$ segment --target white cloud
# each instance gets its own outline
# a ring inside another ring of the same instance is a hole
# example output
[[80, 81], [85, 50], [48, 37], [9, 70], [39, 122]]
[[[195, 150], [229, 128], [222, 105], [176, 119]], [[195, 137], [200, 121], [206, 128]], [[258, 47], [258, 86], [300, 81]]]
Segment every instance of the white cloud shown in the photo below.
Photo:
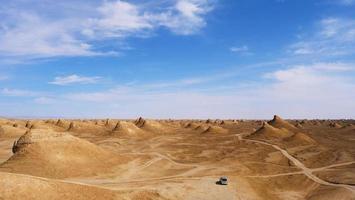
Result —
[[100, 15], [98, 18], [94, 18], [89, 20], [87, 29], [85, 29], [89, 36], [95, 35], [101, 37], [124, 37], [130, 34], [153, 28], [153, 24], [145, 17], [143, 11], [135, 4], [122, 1], [117, 1], [113, 2], [104, 2], [104, 4], [97, 9]]
[[245, 46], [237, 47], [232, 47], [229, 49], [233, 52], [239, 52], [248, 51], [249, 50], [248, 46], [244, 45]]
[[318, 23], [318, 30], [311, 37], [304, 38], [297, 42], [291, 45], [289, 49], [293, 54], [298, 55], [328, 56], [339, 56], [350, 55], [355, 53], [355, 20], [351, 19], [335, 18], [325, 18]]
[[[298, 100], [300, 104], [306, 104], [334, 105], [334, 108], [322, 106], [324, 110], [326, 108], [335, 111], [338, 106], [355, 106], [355, 105], [348, 100], [355, 98], [355, 95], [350, 92], [355, 89], [355, 84], [351, 79], [347, 78], [346, 73], [355, 70], [355, 64], [331, 63], [315, 63], [317, 64], [305, 65], [297, 65], [284, 70], [278, 70], [268, 74], [267, 77], [276, 81], [274, 84], [270, 85], [271, 95], [280, 99], [282, 99], [286, 102], [292, 102], [296, 103]], [[340, 114], [342, 111], [338, 110]]]
[[[168, 1], [168, 4], [161, 3], [157, 3], [152, 7], [141, 4], [125, 1], [118, 0], [116, 1], [101, 1], [97, 3], [83, 1], [79, 1], [74, 3], [71, 1], [44, 3], [40, 6], [34, 1], [26, 2], [26, 6], [21, 7], [24, 3], [20, 1], [7, 2], [12, 9], [9, 9], [5, 6], [0, 6], [0, 16], [2, 19], [0, 22], [0, 56], [7, 57], [43, 58], [61, 56], [83, 56], [116, 55], [120, 48], [116, 46], [113, 51], [103, 52], [98, 49], [96, 44], [105, 40], [114, 38], [122, 40], [128, 37], [136, 36], [143, 37], [149, 36], [151, 32], [161, 27], [165, 27], [177, 34], [188, 35], [197, 33], [200, 29], [206, 25], [205, 15], [213, 9], [211, 0], [186, 0]], [[68, 8], [67, 4], [75, 7], [73, 8]]]
[[206, 22], [203, 17], [203, 16], [214, 8], [210, 1], [206, 0], [178, 0], [175, 7], [177, 14], [168, 13], [166, 17], [162, 19], [160, 23], [165, 26], [166, 26], [176, 33], [186, 35], [193, 34], [206, 25]]
[[40, 104], [52, 104], [56, 103], [56, 100], [52, 98], [48, 97], [37, 97], [39, 98], [35, 98], [34, 101], [35, 103]]
[[242, 45], [244, 46], [236, 47], [231, 47], [230, 50], [231, 52], [236, 53], [242, 55], [251, 55], [253, 54], [249, 51], [249, 47], [246, 45]]
[[173, 32], [180, 35], [189, 35], [194, 34], [207, 24], [203, 16], [213, 9], [213, 5], [211, 0], [177, 0], [173, 6], [161, 8], [159, 12], [150, 10], [145, 7], [122, 1], [110, 2], [106, 2], [103, 6], [98, 9], [101, 14], [100, 18], [91, 19], [89, 27], [86, 30], [89, 35], [99, 34], [100, 35], [105, 35], [109, 37], [124, 37], [130, 34], [145, 36], [144, 32], [150, 31], [161, 27], [165, 27], [169, 29]]
[[98, 76], [89, 77], [81, 76], [74, 74], [73, 75], [63, 76], [64, 77], [58, 76], [60, 77], [55, 77], [53, 81], [48, 83], [56, 85], [62, 85], [62, 86], [66, 85], [75, 84], [89, 84], [96, 83], [102, 78]]
[[[288, 118], [317, 118], [321, 117], [332, 118], [354, 118], [355, 82], [352, 77], [355, 71], [355, 63], [326, 62], [320, 63], [297, 65], [291, 65], [284, 69], [273, 70], [259, 77], [258, 82], [240, 81], [231, 84], [219, 80], [224, 77], [218, 74], [208, 77], [211, 79], [204, 79], [200, 77], [184, 79], [167, 83], [145, 84], [133, 84], [117, 87], [107, 90], [100, 90], [92, 92], [85, 91], [57, 94], [48, 94], [19, 90], [3, 89], [1, 93], [10, 96], [16, 96], [31, 97], [36, 104], [45, 104], [41, 106], [33, 106], [25, 103], [17, 106], [21, 111], [1, 109], [3, 113], [23, 115], [24, 112], [50, 116], [59, 115], [70, 117], [112, 117], [133, 118], [140, 116], [156, 118], [269, 118], [276, 113]], [[200, 83], [209, 84], [207, 88], [195, 87]]]
[[65, 56], [86, 56], [97, 55], [100, 53], [93, 52], [89, 44], [76, 38], [72, 29], [73, 28], [70, 21], [48, 21], [35, 14], [34, 14], [24, 12], [17, 14], [15, 20], [12, 15], [9, 20], [14, 20], [15, 24], [9, 24], [14, 21], [5, 22], [1, 24], [0, 33], [0, 54], [4, 56], [17, 56], [40, 57]]
[[85, 104], [95, 104], [107, 115], [113, 116], [118, 113], [125, 117], [135, 117], [140, 115], [157, 118], [171, 118], [175, 117], [182, 118], [234, 118], [238, 117], [255, 118], [268, 118], [276, 113], [292, 118], [314, 118], [321, 117], [338, 118], [355, 117], [353, 111], [355, 107], [354, 99], [355, 83], [348, 74], [355, 72], [355, 64], [349, 63], [316, 63], [312, 64], [298, 65], [291, 66], [286, 69], [273, 71], [266, 74], [262, 82], [251, 83], [245, 82], [232, 87], [214, 79], [208, 80], [216, 85], [203, 90], [196, 88], [189, 89], [182, 84], [178, 90], [162, 90], [151, 84], [144, 86], [134, 85], [130, 86], [113, 88], [105, 91], [70, 93], [62, 96], [65, 100]]
[[38, 95], [38, 93], [36, 92], [25, 90], [13, 89], [5, 88], [4, 88], [1, 90], [1, 94], [5, 96], [22, 97], [32, 97]]

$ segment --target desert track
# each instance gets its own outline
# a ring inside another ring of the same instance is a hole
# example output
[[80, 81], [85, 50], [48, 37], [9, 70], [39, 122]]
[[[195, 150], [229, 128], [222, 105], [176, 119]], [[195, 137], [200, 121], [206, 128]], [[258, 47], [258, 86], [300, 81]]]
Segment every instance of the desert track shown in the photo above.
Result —
[[251, 142], [259, 144], [267, 145], [272, 147], [279, 151], [286, 157], [291, 161], [293, 162], [295, 166], [296, 166], [302, 170], [301, 172], [287, 173], [274, 175], [264, 176], [252, 176], [255, 177], [271, 177], [284, 176], [298, 174], [303, 174], [305, 175], [309, 178], [318, 183], [323, 185], [339, 187], [345, 188], [355, 193], [355, 186], [344, 184], [338, 183], [340, 184], [331, 183], [323, 180], [313, 174], [312, 173], [312, 172], [317, 171], [319, 171], [333, 167], [348, 165], [355, 163], [354, 161], [345, 163], [333, 164], [334, 165], [325, 166], [320, 168], [314, 169], [307, 168], [304, 164], [291, 155], [285, 150], [281, 148], [277, 145], [262, 141], [255, 140], [249, 139], [245, 139], [239, 134], [235, 136], [241, 141], [244, 141]]

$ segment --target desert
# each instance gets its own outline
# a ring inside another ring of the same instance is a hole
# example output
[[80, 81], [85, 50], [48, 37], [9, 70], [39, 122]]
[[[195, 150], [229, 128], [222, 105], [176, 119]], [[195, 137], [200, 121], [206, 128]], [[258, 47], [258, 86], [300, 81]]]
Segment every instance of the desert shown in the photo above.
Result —
[[0, 200], [355, 200], [355, 0], [0, 0]]
[[[270, 120], [210, 120], [155, 120], [140, 118], [135, 120], [101, 119], [45, 119], [41, 120], [1, 119], [0, 124], [0, 199], [153, 199], [177, 200], [182, 199], [192, 200], [227, 199], [235, 200], [289, 199], [293, 200], [310, 199], [355, 199], [355, 120], [285, 120], [276, 115]], [[228, 185], [219, 185], [215, 182], [223, 176], [228, 178]]]

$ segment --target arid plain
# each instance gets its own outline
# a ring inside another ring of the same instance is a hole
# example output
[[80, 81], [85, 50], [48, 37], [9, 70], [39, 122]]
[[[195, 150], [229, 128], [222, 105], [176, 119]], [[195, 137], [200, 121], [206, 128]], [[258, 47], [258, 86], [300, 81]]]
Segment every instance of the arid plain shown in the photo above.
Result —
[[[0, 119], [0, 200], [15, 199], [95, 199], [156, 200], [215, 200], [219, 199], [234, 200], [284, 199], [289, 200], [315, 199], [328, 200], [355, 199], [355, 120], [285, 120], [275, 115], [273, 119], [268, 120], [151, 120], [140, 118], [136, 120], [118, 120], [114, 119], [94, 120], [44, 119], [46, 120]], [[215, 184], [222, 175], [228, 177], [228, 185]]]

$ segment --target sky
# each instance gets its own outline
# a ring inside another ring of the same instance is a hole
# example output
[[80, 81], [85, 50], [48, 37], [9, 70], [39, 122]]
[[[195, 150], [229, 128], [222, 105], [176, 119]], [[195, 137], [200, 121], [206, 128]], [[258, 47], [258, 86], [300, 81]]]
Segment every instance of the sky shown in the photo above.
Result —
[[7, 117], [57, 118], [136, 118], [140, 116], [147, 118], [173, 118], [268, 119], [277, 114], [285, 118], [355, 118], [355, 0], [135, 0], [60, 0], [0, 0], [0, 116]]

